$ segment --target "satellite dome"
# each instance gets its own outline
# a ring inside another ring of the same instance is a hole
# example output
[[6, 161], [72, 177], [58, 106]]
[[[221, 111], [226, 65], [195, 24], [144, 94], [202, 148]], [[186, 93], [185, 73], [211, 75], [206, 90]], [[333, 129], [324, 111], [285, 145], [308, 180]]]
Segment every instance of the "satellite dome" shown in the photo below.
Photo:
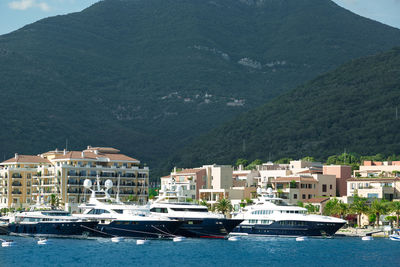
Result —
[[268, 188], [267, 191], [268, 194], [272, 194], [273, 191], [272, 188]]
[[113, 183], [112, 180], [109, 179], [105, 181], [105, 186], [108, 190], [109, 189], [113, 187]]
[[262, 190], [259, 186], [259, 188], [257, 188], [257, 194], [259, 194], [259, 196], [262, 192]]
[[85, 188], [90, 189], [88, 188], [92, 187], [92, 181], [89, 179], [85, 179], [83, 185]]

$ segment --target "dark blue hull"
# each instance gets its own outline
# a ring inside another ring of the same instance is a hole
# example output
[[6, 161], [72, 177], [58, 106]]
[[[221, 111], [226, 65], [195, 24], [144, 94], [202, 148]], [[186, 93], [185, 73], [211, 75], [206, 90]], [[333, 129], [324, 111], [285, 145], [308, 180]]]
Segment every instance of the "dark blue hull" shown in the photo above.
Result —
[[104, 237], [117, 236], [136, 238], [161, 238], [172, 237], [178, 230], [182, 223], [181, 221], [123, 221], [117, 220], [112, 222], [109, 224], [99, 224], [97, 227], [97, 234]]
[[198, 219], [187, 219], [183, 220], [183, 223], [177, 232], [176, 235], [187, 237], [202, 238], [223, 238], [231, 232], [236, 226], [240, 224], [243, 220], [233, 219], [222, 219], [212, 218]]
[[67, 236], [76, 237], [85, 237], [94, 234], [90, 229], [94, 229], [98, 223], [96, 222], [38, 222], [36, 223], [10, 223], [8, 226], [8, 230], [10, 234], [38, 235], [43, 236], [58, 236], [69, 237]]
[[278, 221], [268, 225], [264, 224], [242, 224], [237, 227], [233, 230], [233, 233], [245, 233], [251, 235], [281, 236], [331, 236], [335, 234], [345, 223], [331, 223], [317, 222], [295, 221]]

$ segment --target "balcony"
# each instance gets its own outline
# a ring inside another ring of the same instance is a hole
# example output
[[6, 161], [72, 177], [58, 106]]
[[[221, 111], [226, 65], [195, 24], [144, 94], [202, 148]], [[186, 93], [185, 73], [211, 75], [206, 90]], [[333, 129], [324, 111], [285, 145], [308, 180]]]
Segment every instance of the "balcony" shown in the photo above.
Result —
[[20, 195], [23, 193], [20, 191], [12, 191], [12, 195]]
[[21, 187], [22, 185], [22, 183], [18, 182], [12, 182], [12, 186], [16, 186]]

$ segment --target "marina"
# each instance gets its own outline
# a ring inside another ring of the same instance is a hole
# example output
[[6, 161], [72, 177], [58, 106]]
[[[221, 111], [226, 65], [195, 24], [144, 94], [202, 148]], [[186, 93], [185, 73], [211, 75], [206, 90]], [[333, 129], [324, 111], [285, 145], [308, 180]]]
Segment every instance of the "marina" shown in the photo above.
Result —
[[30, 266], [34, 265], [47, 266], [57, 265], [62, 266], [120, 266], [210, 266], [285, 266], [292, 266], [294, 262], [298, 266], [341, 266], [345, 265], [352, 266], [398, 266], [398, 254], [400, 243], [392, 241], [387, 238], [378, 238], [372, 241], [366, 242], [358, 238], [309, 238], [300, 243], [294, 238], [260, 237], [241, 237], [236, 242], [220, 239], [197, 239], [189, 238], [180, 242], [161, 240], [151, 240], [143, 245], [137, 245], [136, 240], [128, 239], [118, 243], [113, 243], [110, 239], [100, 238], [87, 240], [67, 239], [53, 239], [46, 245], [38, 245], [36, 240], [32, 238], [12, 237], [16, 245], [9, 247], [0, 247], [0, 266]]

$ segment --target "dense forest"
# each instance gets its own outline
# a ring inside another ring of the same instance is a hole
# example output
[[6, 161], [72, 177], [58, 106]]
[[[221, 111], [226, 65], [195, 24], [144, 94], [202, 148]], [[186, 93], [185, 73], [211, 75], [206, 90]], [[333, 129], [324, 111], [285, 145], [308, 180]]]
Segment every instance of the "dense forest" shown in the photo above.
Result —
[[[97, 3], [81, 12], [44, 19], [9, 34], [0, 36], [0, 152], [5, 159], [17, 152], [23, 154], [38, 154], [54, 148], [82, 149], [88, 146], [112, 146], [150, 166], [151, 170], [159, 170], [160, 163], [200, 135], [205, 133], [240, 114], [264, 104], [269, 100], [351, 59], [380, 52], [400, 44], [400, 30], [358, 16], [338, 6], [329, 0], [299, 0], [293, 1], [271, 0], [219, 0], [209, 1], [187, 0], [105, 0]], [[269, 126], [278, 128], [281, 135], [269, 135], [270, 144], [254, 154], [256, 141], [243, 125], [236, 125], [243, 133], [232, 132], [224, 136], [237, 142], [227, 147], [216, 146], [219, 156], [212, 153], [206, 158], [225, 161], [237, 156], [235, 147], [244, 147], [244, 154], [261, 157], [265, 151], [272, 151], [275, 158], [289, 151], [301, 155], [318, 147], [325, 148], [324, 126], [342, 130], [341, 121], [321, 120], [319, 126], [313, 124], [297, 125], [299, 130], [293, 135], [291, 127], [279, 123], [280, 117], [287, 122], [286, 116], [306, 116], [293, 108], [298, 102], [309, 100], [295, 95], [290, 99], [295, 105], [280, 104], [282, 108], [271, 115], [278, 124]], [[335, 109], [336, 98], [328, 97], [310, 110], [326, 107], [325, 111], [342, 112]], [[351, 130], [342, 132], [339, 140], [330, 140], [337, 150], [342, 150], [348, 137], [357, 134]], [[384, 148], [378, 140], [376, 145], [357, 143], [352, 147]], [[381, 132], [381, 138], [388, 138], [385, 128], [367, 130]], [[270, 119], [256, 112], [260, 124]], [[308, 144], [304, 137], [311, 135], [319, 138]], [[285, 144], [277, 139], [283, 136], [294, 140]], [[362, 96], [356, 97], [346, 101], [363, 101]], [[198, 159], [185, 164], [193, 165], [200, 161], [200, 155]], [[310, 119], [321, 114], [310, 112]], [[363, 114], [354, 113], [354, 120]], [[243, 134], [239, 141], [235, 136], [238, 134]]]
[[[242, 115], [205, 135], [178, 152], [170, 159], [166, 169], [174, 165], [182, 167], [216, 163], [223, 164], [234, 164], [239, 157], [250, 161], [257, 159], [264, 161], [281, 159], [285, 157], [298, 159], [310, 155], [316, 160], [336, 164], [342, 162], [349, 164], [359, 164], [363, 159], [384, 160], [396, 160], [400, 151], [400, 116], [399, 112], [400, 94], [400, 48], [394, 48], [388, 52], [352, 61], [299, 87], [276, 98], [261, 107]], [[348, 157], [344, 159], [342, 154], [345, 150]], [[373, 157], [363, 157], [359, 155], [376, 155]]]

